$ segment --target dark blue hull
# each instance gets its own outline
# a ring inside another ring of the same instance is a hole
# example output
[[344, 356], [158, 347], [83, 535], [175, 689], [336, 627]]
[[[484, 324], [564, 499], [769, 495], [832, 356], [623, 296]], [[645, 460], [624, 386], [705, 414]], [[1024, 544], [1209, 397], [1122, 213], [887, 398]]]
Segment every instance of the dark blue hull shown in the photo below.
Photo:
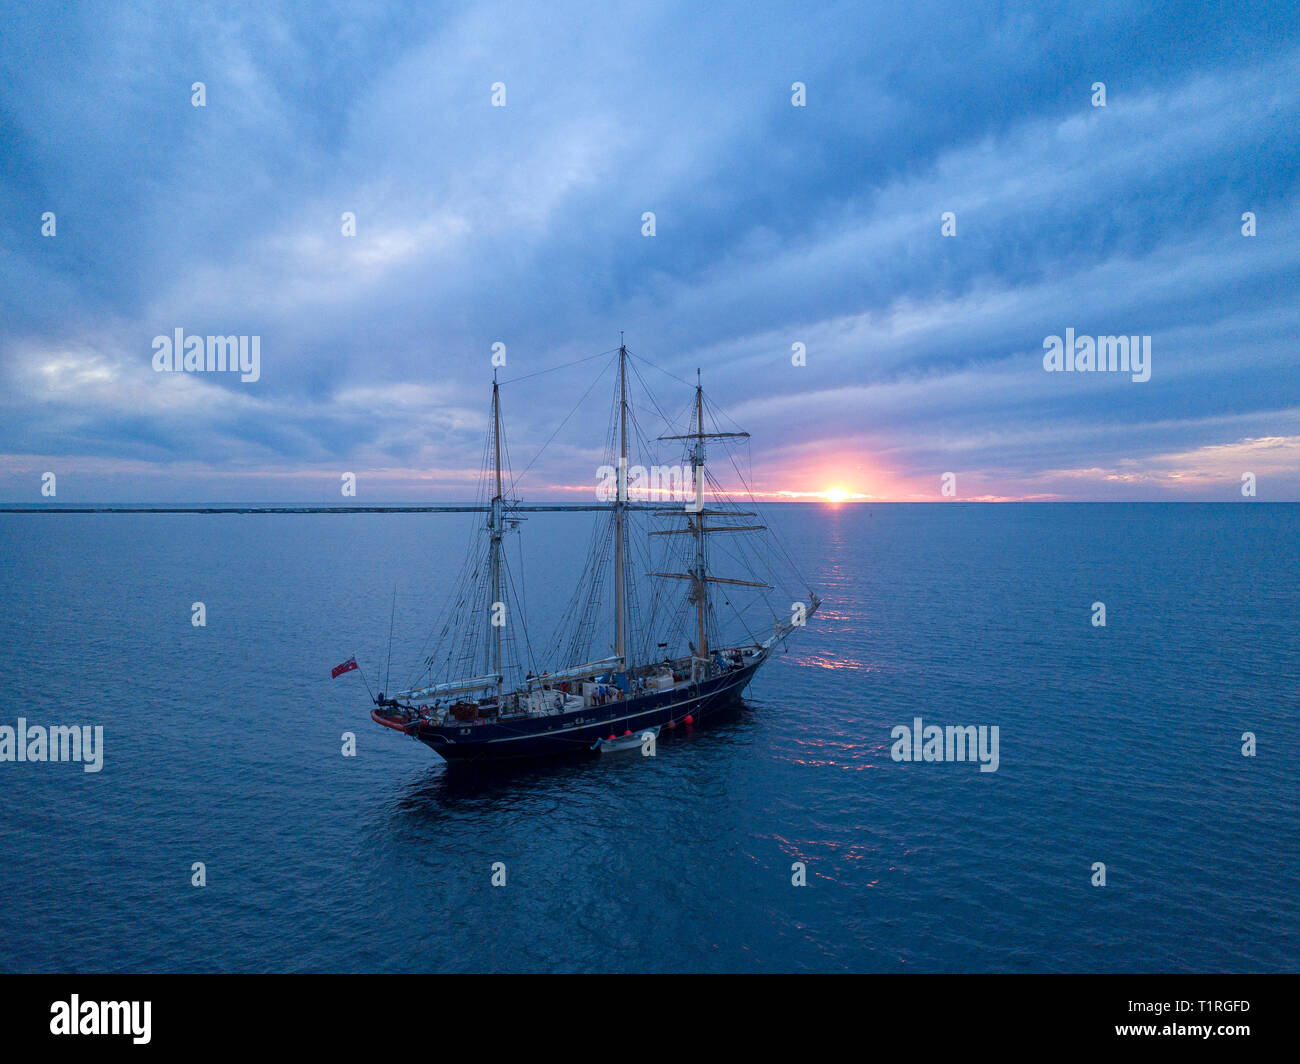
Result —
[[689, 714], [696, 720], [736, 702], [763, 660], [698, 683], [624, 699], [602, 706], [585, 707], [565, 714], [463, 724], [452, 721], [442, 725], [421, 724], [414, 736], [453, 763], [544, 757], [589, 752], [596, 740], [658, 725], [663, 726], [681, 721]]

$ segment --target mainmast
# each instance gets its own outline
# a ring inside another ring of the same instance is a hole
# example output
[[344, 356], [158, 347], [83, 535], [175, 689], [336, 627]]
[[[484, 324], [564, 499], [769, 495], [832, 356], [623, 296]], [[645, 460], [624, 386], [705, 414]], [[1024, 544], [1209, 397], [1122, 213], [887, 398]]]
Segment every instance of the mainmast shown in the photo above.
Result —
[[627, 669], [625, 621], [626, 617], [624, 576], [625, 562], [625, 530], [627, 495], [627, 463], [628, 459], [627, 434], [626, 347], [622, 342], [619, 350], [620, 426], [620, 454], [617, 472], [617, 492], [614, 507], [615, 537], [614, 566], [615, 652], [623, 668]]
[[501, 703], [503, 677], [502, 658], [503, 624], [499, 624], [498, 611], [504, 609], [501, 593], [501, 551], [504, 529], [500, 407], [499, 400], [499, 387], [494, 370], [492, 403], [495, 481], [495, 494], [492, 500], [489, 519], [491, 598], [489, 606], [489, 621], [493, 629], [492, 647], [493, 651], [490, 673], [496, 676], [498, 707]]
[[697, 368], [696, 407], [696, 441], [691, 456], [691, 462], [695, 487], [694, 515], [688, 518], [688, 524], [694, 535], [696, 545], [693, 596], [697, 611], [697, 644], [696, 657], [708, 658], [707, 618], [708, 604], [704, 520], [704, 476], [705, 452], [702, 407], [702, 387], [699, 368]]

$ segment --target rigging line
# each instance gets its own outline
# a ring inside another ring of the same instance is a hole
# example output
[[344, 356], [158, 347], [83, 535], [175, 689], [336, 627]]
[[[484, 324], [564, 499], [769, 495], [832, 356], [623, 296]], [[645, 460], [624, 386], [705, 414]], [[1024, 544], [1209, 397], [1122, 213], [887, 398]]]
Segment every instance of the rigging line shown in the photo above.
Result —
[[414, 672], [408, 674], [408, 680], [404, 686], [408, 689], [414, 687], [425, 674], [431, 674], [433, 666], [429, 661], [439, 655], [447, 632], [448, 620], [459, 598], [464, 580], [464, 573], [470, 563], [471, 555], [468, 551], [460, 568], [457, 582], [453, 584], [423, 641], [415, 658]]
[[[757, 571], [763, 570], [763, 566], [757, 565], [750, 561], [747, 546], [742, 539], [738, 539], [731, 544], [718, 544], [718, 549], [729, 558], [739, 563], [742, 568]], [[764, 592], [760, 596], [770, 611], [774, 620], [777, 619], [777, 611], [772, 607], [769, 592]], [[706, 470], [706, 476], [711, 483], [716, 483], [711, 473]], [[778, 581], [774, 575], [769, 577], [774, 584]], [[737, 553], [732, 553], [731, 546], [735, 547]], [[758, 548], [754, 548], [756, 553], [760, 553]]]
[[[563, 650], [561, 641], [566, 630], [572, 634], [578, 620], [578, 612], [584, 586], [584, 577], [590, 570], [590, 560], [595, 549], [593, 540], [589, 546], [580, 571], [581, 575], [574, 584], [574, 589], [564, 607], [549, 643], [552, 648], [550, 654], [554, 654], [555, 650]], [[559, 670], [559, 664], [548, 656], [545, 664]]]
[[[523, 632], [525, 648], [528, 656], [528, 667], [525, 671], [536, 672], [537, 662], [531, 646], [526, 620], [527, 616], [526, 605], [521, 615], [521, 622], [519, 626]], [[524, 601], [522, 595], [516, 588], [513, 573], [508, 565], [503, 564], [508, 584], [512, 597], [517, 597], [522, 605]], [[521, 584], [523, 579], [522, 566], [522, 550], [520, 556], [520, 565], [521, 571], [520, 576]], [[516, 655], [518, 649], [516, 642]]]
[[742, 426], [724, 410], [713, 403], [706, 392], [704, 396], [705, 403], [715, 420], [720, 418], [724, 418], [734, 427], [738, 430], [743, 430]]
[[[519, 595], [521, 606], [521, 615], [526, 620], [529, 616], [526, 598], [526, 580], [524, 570], [523, 536], [517, 525], [515, 529], [519, 561], [519, 572], [520, 586]], [[535, 672], [537, 664], [525, 626], [524, 633], [530, 661]]]
[[[434, 653], [430, 655], [430, 660], [440, 657], [442, 667], [450, 673], [450, 667], [460, 654], [460, 660], [464, 660], [465, 649], [478, 626], [471, 626], [467, 629], [471, 634], [458, 642], [456, 632], [463, 617], [472, 612], [473, 606], [469, 605], [470, 599], [477, 597], [483, 562], [479, 556], [482, 552], [478, 547], [479, 538], [477, 532], [471, 539], [466, 563], [452, 597], [448, 602], [441, 617], [442, 627]], [[432, 675], [434, 665], [430, 664], [427, 671]]]
[[575, 405], [556, 428], [543, 446], [520, 474], [512, 479], [509, 491], [512, 497], [515, 493], [515, 487], [536, 463], [555, 438], [590, 394], [597, 384], [609, 370], [613, 364], [612, 358], [604, 369], [596, 376]]
[[[805, 577], [799, 567], [794, 561], [783, 541], [774, 531], [770, 531], [768, 541], [771, 545], [773, 555], [779, 553], [785, 563], [790, 566], [791, 571], [801, 584], [809, 586]], [[728, 457], [747, 495], [756, 508], [760, 505], [747, 479], [736, 461], [734, 454], [728, 453]]]
[[615, 353], [619, 349], [610, 349], [570, 362], [498, 382], [502, 386], [519, 382], [552, 372], [578, 365]]
[[[643, 356], [638, 355], [634, 355], [634, 357], [669, 377], [689, 387], [695, 387], [692, 383], [681, 378], [651, 361]], [[633, 352], [629, 349], [628, 354], [633, 356]]]
[[[432, 673], [432, 660], [436, 658], [446, 658], [454, 641], [453, 626], [465, 611], [465, 604], [472, 593], [478, 570], [479, 536], [477, 529], [472, 529], [459, 573], [434, 626], [421, 649], [421, 660], [427, 662], [426, 671]], [[432, 641], [434, 645], [428, 655], [424, 654]]]
[[[502, 656], [495, 670], [507, 678], [507, 682], [513, 681], [519, 671], [527, 669], [527, 665], [523, 664], [518, 640], [515, 634], [515, 628], [522, 628], [527, 641], [527, 623], [521, 616], [518, 624], [510, 624], [507, 610], [507, 622], [503, 629], [503, 647]], [[515, 585], [505, 552], [502, 551], [501, 571], [503, 578], [500, 602], [513, 604], [518, 601]]]
[[391, 678], [391, 664], [392, 646], [395, 617], [396, 587], [395, 583], [390, 616], [390, 636], [389, 640], [387, 664], [385, 674], [385, 693], [390, 693], [391, 689], [389, 685]]
[[[651, 402], [664, 424], [670, 428], [675, 427], [678, 423], [667, 416], [659, 404], [652, 391], [634, 364], [631, 365], [634, 373], [643, 390]], [[650, 365], [654, 365], [653, 364], [646, 362]], [[679, 380], [681, 378], [674, 378]], [[688, 383], [683, 381], [682, 383]]]
[[[717, 548], [730, 557], [738, 561], [747, 568], [758, 570], [765, 567], [756, 563], [760, 560], [763, 552], [761, 547], [757, 544], [749, 544], [741, 537], [728, 544], [720, 543]], [[774, 585], [783, 582], [774, 572], [769, 578], [773, 581]], [[766, 542], [772, 533], [769, 528], [761, 541]], [[750, 555], [751, 548], [756, 558], [751, 562]], [[799, 578], [799, 574], [795, 571], [794, 575]], [[737, 552], [732, 554], [732, 547]]]
[[[377, 702], [374, 693], [371, 689], [365, 674], [365, 670], [360, 668], [357, 669], [362, 673], [363, 682], [372, 701], [373, 702]], [[352, 657], [356, 657], [354, 653]]]
[[[612, 514], [600, 515], [593, 523], [591, 540], [582, 572], [553, 638], [554, 649], [564, 655], [556, 666], [571, 665], [590, 657], [583, 649], [590, 647], [597, 611], [597, 603], [602, 597], [606, 568], [602, 560], [608, 552], [613, 528]], [[563, 642], [565, 632], [569, 632], [567, 644]]]
[[[509, 449], [503, 421], [503, 422], [497, 434], [500, 440], [502, 455], [502, 467], [505, 474], [509, 476], [512, 468], [509, 456]], [[513, 479], [510, 484], [513, 486]], [[500, 412], [499, 406], [497, 411]]]
[[[463, 596], [468, 572], [473, 564], [478, 538], [477, 530], [472, 528], [455, 584], [452, 585], [451, 592], [435, 619], [434, 624], [424, 639], [417, 657], [417, 672], [407, 681], [407, 689], [411, 688], [425, 673], [431, 673], [433, 666], [425, 664], [427, 658], [438, 656], [443, 647], [450, 621], [458, 602]], [[441, 631], [436, 640], [434, 636]]]

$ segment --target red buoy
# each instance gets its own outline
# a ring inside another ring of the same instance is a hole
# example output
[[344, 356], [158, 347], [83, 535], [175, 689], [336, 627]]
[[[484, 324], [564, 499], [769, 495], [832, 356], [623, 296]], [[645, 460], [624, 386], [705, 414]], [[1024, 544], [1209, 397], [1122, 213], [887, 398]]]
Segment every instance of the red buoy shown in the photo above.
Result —
[[687, 725], [693, 724], [693, 716], [689, 714], [685, 716], [684, 721]]
[[611, 742], [615, 740], [615, 736], [612, 732], [608, 737], [607, 741]]
[[670, 730], [675, 730], [676, 726], [676, 721], [670, 720], [665, 726]]
[[623, 733], [624, 737], [629, 736], [631, 735], [630, 728]]

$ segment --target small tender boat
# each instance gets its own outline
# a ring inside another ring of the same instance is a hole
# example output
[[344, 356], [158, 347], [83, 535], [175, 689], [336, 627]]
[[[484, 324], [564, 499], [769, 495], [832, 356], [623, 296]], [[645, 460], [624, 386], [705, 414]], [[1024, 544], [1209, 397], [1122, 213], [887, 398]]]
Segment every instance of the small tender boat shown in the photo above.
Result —
[[596, 740], [592, 745], [592, 749], [599, 753], [611, 753], [643, 748], [646, 742], [657, 739], [660, 732], [660, 725], [642, 729], [636, 732], [628, 732], [621, 736], [610, 735], [606, 738]]

